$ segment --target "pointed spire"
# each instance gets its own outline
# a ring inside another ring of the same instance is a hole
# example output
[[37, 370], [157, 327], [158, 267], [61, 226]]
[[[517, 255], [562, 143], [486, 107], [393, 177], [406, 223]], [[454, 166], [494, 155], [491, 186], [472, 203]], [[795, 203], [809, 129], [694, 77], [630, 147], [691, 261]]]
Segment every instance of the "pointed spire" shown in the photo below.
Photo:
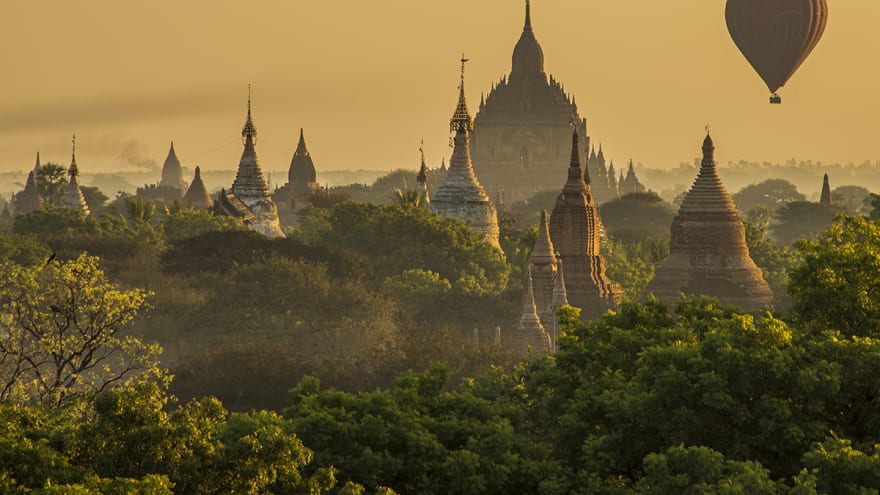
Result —
[[461, 76], [459, 88], [459, 97], [456, 109], [450, 123], [450, 131], [455, 132], [462, 130], [468, 132], [473, 131], [473, 123], [468, 110], [465, 97], [464, 81], [465, 63], [469, 60], [465, 58], [463, 52], [461, 60]]
[[35, 167], [34, 168], [35, 173], [39, 173], [39, 172], [42, 167], [40, 159], [40, 154], [39, 150], [37, 150], [36, 155]]
[[256, 141], [257, 132], [253, 123], [251, 109], [252, 104], [251, 95], [251, 84], [248, 84], [247, 118], [242, 130], [242, 137], [248, 140]]
[[14, 201], [14, 211], [16, 215], [28, 213], [44, 208], [43, 200], [40, 195], [34, 171], [30, 171], [28, 176], [24, 190], [15, 196]]
[[297, 147], [291, 161], [288, 174], [288, 183], [302, 185], [307, 184], [316, 183], [316, 168], [305, 143], [303, 127], [301, 128]]
[[570, 164], [568, 171], [568, 178], [563, 190], [563, 193], [569, 194], [586, 193], [587, 189], [587, 185], [584, 179], [584, 169], [581, 167], [577, 131], [572, 132], [572, 147]]
[[528, 323], [534, 324], [536, 321], [539, 326], [540, 324], [540, 319], [537, 313], [534, 294], [533, 283], [532, 270], [530, 265], [528, 272], [528, 280], [526, 296], [524, 303], [523, 312], [521, 319], [521, 324]]
[[183, 179], [183, 173], [181, 165], [176, 153], [172, 139], [170, 146], [169, 151], [163, 164], [160, 185], [176, 189], [181, 191], [185, 189], [186, 185]]
[[246, 122], [242, 131], [242, 135], [245, 139], [244, 148], [236, 175], [230, 191], [246, 204], [261, 199], [266, 199], [270, 197], [269, 190], [258, 162], [255, 146], [256, 129], [253, 124], [251, 102], [251, 88], [249, 84], [248, 89], [248, 102]]
[[89, 213], [89, 209], [78, 183], [78, 179], [79, 173], [75, 155], [76, 151], [76, 137], [74, 133], [72, 140], [72, 159], [71, 164], [68, 170], [69, 181], [64, 191], [60, 201], [60, 206], [66, 208], [83, 211], [87, 216]]
[[829, 177], [826, 172], [823, 179], [823, 184], [820, 197], [820, 204], [827, 206], [831, 206], [833, 204], [832, 201], [831, 191], [829, 181]]
[[68, 170], [68, 174], [72, 181], [76, 180], [75, 177], [79, 175], [78, 167], [76, 163], [76, 136], [77, 135], [73, 134], [72, 139], [72, 159], [71, 164]]
[[552, 307], [554, 310], [562, 306], [569, 304], [567, 292], [564, 279], [563, 261], [561, 256], [558, 252], [556, 255], [557, 271], [557, 276], [554, 285], [552, 297]]
[[427, 167], [424, 152], [424, 144], [422, 139], [419, 150], [421, 157], [420, 169], [417, 175], [417, 187], [420, 192], [424, 195], [426, 201], [429, 201], [428, 190], [428, 186]]
[[532, 31], [531, 19], [530, 12], [530, 1], [526, 0], [525, 4], [525, 18], [524, 31]]
[[540, 220], [536, 242], [530, 256], [530, 263], [538, 265], [554, 264], [555, 260], [554, 249], [549, 230], [548, 216], [546, 210], [542, 210]]

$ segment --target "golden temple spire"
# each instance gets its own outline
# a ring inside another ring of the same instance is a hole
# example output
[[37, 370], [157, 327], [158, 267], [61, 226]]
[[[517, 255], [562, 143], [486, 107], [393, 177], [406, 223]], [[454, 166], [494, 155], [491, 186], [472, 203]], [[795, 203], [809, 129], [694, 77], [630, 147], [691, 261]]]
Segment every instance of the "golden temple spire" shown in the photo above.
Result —
[[473, 130], [473, 122], [468, 111], [465, 97], [464, 82], [465, 63], [469, 60], [465, 58], [464, 53], [462, 53], [461, 64], [461, 76], [459, 90], [459, 98], [456, 109], [450, 123], [450, 132], [456, 132], [460, 130], [470, 132]]

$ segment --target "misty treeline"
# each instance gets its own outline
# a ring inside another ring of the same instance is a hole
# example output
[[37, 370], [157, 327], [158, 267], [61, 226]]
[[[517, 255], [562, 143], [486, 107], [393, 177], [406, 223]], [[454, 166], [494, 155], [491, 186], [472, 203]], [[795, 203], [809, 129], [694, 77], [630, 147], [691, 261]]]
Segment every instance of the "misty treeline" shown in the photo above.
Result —
[[[561, 311], [564, 338], [559, 354], [546, 358], [512, 356], [494, 344], [495, 329], [516, 326], [537, 216], [556, 199], [552, 192], [507, 205], [500, 217], [502, 256], [465, 225], [433, 215], [406, 194], [391, 194], [404, 185], [392, 174], [368, 194], [388, 190], [382, 205], [352, 201], [348, 190], [319, 195], [286, 239], [266, 240], [229, 218], [140, 197], [123, 197], [94, 217], [52, 208], [0, 223], [0, 260], [7, 271], [0, 295], [0, 333], [21, 343], [0, 362], [0, 372], [35, 377], [52, 360], [93, 363], [90, 345], [113, 356], [71, 375], [72, 381], [7, 380], [13, 390], [0, 400], [0, 486], [8, 492], [69, 493], [519, 493], [859, 493], [880, 488], [880, 453], [875, 451], [880, 414], [875, 379], [880, 368], [880, 200], [865, 191], [837, 188], [833, 208], [810, 203], [791, 183], [764, 181], [737, 193], [751, 253], [777, 295], [773, 312], [752, 315], [710, 300], [683, 301], [675, 311], [643, 296], [643, 289], [668, 254], [668, 231], [676, 206], [653, 193], [629, 195], [601, 206], [609, 277], [622, 285], [630, 302], [596, 322], [581, 324], [573, 308]], [[129, 316], [104, 326], [109, 314]]]

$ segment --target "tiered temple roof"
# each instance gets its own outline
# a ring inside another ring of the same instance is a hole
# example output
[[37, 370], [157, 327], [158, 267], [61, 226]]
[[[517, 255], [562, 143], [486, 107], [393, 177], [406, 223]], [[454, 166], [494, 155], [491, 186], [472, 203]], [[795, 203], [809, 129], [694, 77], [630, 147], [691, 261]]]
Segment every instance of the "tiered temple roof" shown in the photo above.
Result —
[[600, 239], [601, 221], [589, 186], [584, 179], [584, 171], [581, 166], [578, 142], [578, 134], [575, 130], [572, 135], [571, 157], [568, 172], [568, 178], [562, 192], [557, 198], [556, 204], [551, 215], [549, 229], [552, 243], [564, 262], [565, 277], [568, 298], [573, 306], [581, 307], [583, 318], [592, 318], [603, 313], [609, 308], [616, 308], [622, 298], [622, 291], [608, 279], [605, 273], [605, 261], [600, 252]]
[[773, 296], [760, 270], [750, 257], [746, 243], [744, 225], [733, 201], [717, 172], [714, 156], [715, 146], [708, 133], [702, 146], [703, 158], [699, 173], [693, 185], [685, 197], [671, 227], [670, 253], [666, 262], [657, 271], [645, 292], [674, 304], [684, 294], [689, 296], [704, 295], [716, 297], [725, 304], [733, 304], [746, 309], [754, 309], [770, 305]]
[[214, 203], [207, 190], [201, 178], [200, 167], [195, 167], [194, 177], [182, 199], [183, 205], [196, 209], [211, 209]]
[[474, 230], [484, 236], [487, 242], [500, 251], [498, 222], [496, 209], [475, 175], [470, 154], [469, 135], [473, 128], [473, 124], [467, 108], [464, 89], [464, 64], [466, 60], [462, 57], [462, 73], [457, 106], [450, 123], [450, 130], [455, 133], [453, 139], [454, 147], [445, 181], [435, 192], [429, 206], [430, 210], [446, 217], [457, 218], [469, 223]]

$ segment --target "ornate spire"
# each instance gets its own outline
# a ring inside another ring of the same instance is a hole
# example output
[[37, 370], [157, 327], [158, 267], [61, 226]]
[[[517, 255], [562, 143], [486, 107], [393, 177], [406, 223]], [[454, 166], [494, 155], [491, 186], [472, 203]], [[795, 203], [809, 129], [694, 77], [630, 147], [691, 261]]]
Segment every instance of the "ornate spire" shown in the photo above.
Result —
[[73, 134], [72, 139], [72, 159], [71, 164], [68, 170], [68, 174], [71, 180], [76, 180], [73, 178], [79, 175], [78, 168], [76, 161], [76, 136], [77, 135]]
[[420, 169], [417, 175], [417, 185], [418, 189], [424, 196], [426, 201], [429, 201], [428, 190], [428, 186], [427, 167], [424, 152], [424, 144], [422, 139], [419, 150], [421, 157]]
[[823, 184], [820, 197], [820, 204], [828, 206], [832, 206], [832, 200], [831, 191], [829, 183], [829, 178], [826, 172], [823, 179]]
[[255, 142], [257, 135], [255, 127], [253, 123], [251, 111], [251, 86], [249, 83], [248, 88], [247, 117], [246, 122], [242, 130], [242, 138], [249, 139]]
[[75, 155], [76, 151], [76, 137], [74, 133], [72, 140], [72, 157], [71, 164], [68, 170], [69, 181], [64, 191], [60, 201], [60, 206], [66, 208], [83, 211], [87, 216], [89, 213], [89, 209], [78, 183], [78, 179], [79, 173]]
[[468, 61], [462, 53], [461, 64], [461, 76], [459, 88], [459, 97], [456, 109], [450, 123], [450, 132], [456, 132], [460, 130], [470, 132], [473, 130], [473, 122], [469, 114], [465, 98], [464, 81], [465, 63]]
[[244, 148], [235, 180], [230, 191], [247, 204], [248, 200], [256, 198], [269, 198], [269, 192], [268, 187], [265, 181], [256, 155], [254, 138], [256, 133], [252, 118], [250, 87], [249, 84], [247, 115], [246, 122], [241, 133], [245, 139]]

